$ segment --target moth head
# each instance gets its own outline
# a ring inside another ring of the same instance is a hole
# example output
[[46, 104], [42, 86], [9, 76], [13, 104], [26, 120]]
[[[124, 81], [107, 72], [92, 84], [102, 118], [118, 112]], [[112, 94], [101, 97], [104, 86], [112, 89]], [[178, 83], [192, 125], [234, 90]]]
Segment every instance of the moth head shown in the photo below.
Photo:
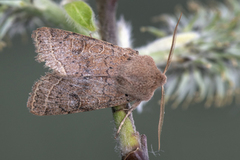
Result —
[[158, 69], [154, 61], [150, 56], [145, 55], [143, 56], [138, 56], [130, 57], [127, 62], [121, 64], [118, 68], [117, 80], [119, 84], [119, 90], [124, 93], [128, 94], [138, 99], [146, 101], [150, 99], [153, 95], [154, 91], [159, 87], [165, 84], [167, 79], [165, 75]]

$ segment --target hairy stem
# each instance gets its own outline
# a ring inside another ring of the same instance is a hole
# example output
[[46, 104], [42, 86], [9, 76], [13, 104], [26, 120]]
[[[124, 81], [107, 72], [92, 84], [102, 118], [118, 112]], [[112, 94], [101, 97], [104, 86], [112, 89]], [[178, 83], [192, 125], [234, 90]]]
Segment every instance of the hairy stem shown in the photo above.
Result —
[[116, 16], [117, 1], [119, 0], [97, 0], [97, 4], [99, 19], [99, 30], [101, 37], [102, 35], [102, 40], [107, 41], [113, 44], [117, 45], [116, 28], [116, 21], [115, 14]]

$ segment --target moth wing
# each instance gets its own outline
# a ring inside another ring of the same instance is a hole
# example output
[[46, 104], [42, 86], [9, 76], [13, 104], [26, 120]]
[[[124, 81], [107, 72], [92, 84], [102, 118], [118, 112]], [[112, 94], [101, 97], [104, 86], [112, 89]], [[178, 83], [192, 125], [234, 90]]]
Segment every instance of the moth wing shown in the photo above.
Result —
[[62, 75], [73, 75], [77, 76], [96, 75], [107, 75], [109, 68], [112, 69], [117, 66], [124, 61], [127, 61], [130, 57], [138, 55], [138, 52], [132, 49], [128, 48], [122, 48], [113, 44], [86, 36], [68, 31], [58, 29], [43, 27], [34, 31], [32, 35], [35, 44], [36, 50], [38, 54], [37, 59], [40, 62], [46, 62], [46, 66], [50, 67], [52, 70], [56, 71]]
[[115, 87], [115, 82], [112, 78], [106, 77], [67, 77], [49, 73], [43, 77], [38, 81], [34, 84], [32, 91], [28, 100], [27, 106], [33, 114], [40, 115], [54, 115], [67, 114], [87, 111], [105, 108], [125, 104], [134, 100], [134, 98], [130, 96], [124, 94], [117, 91]]

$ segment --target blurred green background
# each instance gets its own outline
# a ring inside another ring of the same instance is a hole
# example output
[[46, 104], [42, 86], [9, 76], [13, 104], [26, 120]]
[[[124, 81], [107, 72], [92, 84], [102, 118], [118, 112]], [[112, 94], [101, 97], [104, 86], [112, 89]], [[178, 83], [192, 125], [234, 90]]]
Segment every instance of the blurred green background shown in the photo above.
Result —
[[[21, 160], [75, 160], [84, 159], [88, 160], [99, 159], [120, 159], [114, 138], [114, 127], [111, 109], [106, 109], [69, 115], [59, 116], [50, 116], [40, 117], [30, 114], [26, 106], [27, 99], [32, 86], [34, 82], [47, 72], [43, 65], [36, 62], [34, 58], [36, 56], [29, 32], [28, 37], [28, 41], [23, 41], [20, 36], [15, 36], [12, 40], [11, 46], [4, 48], [0, 53], [0, 114], [0, 160], [12, 160], [16, 159]], [[183, 110], [180, 105], [175, 111], [170, 106], [166, 105], [165, 117], [161, 140], [161, 151], [157, 153], [157, 128], [159, 116], [159, 106], [157, 102], [160, 97], [160, 91], [156, 91], [154, 97], [144, 108], [142, 113], [138, 113], [134, 110], [134, 117], [137, 130], [142, 134], [146, 134], [148, 141], [148, 146], [150, 159], [173, 160], [239, 160], [240, 134], [240, 107], [237, 105], [226, 106], [223, 108], [212, 107], [206, 110], [202, 104], [191, 105], [187, 110]], [[149, 34], [139, 32], [140, 26], [153, 25], [150, 19], [154, 16], [166, 13], [174, 13], [174, 6], [181, 4], [185, 9], [187, 0], [143, 0], [133, 1], [123, 0], [119, 2], [117, 16], [123, 15], [132, 24], [134, 45], [136, 48], [156, 39]], [[88, 1], [95, 11], [95, 1]]]

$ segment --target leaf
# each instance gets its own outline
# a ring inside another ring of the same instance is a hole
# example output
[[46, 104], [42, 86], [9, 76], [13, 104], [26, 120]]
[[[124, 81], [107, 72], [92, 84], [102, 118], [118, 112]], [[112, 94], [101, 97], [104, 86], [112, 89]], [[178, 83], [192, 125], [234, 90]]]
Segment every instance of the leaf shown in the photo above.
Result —
[[1, 25], [0, 26], [0, 40], [5, 36], [8, 31], [10, 27], [13, 23], [14, 19], [13, 15], [12, 17], [10, 17], [5, 21], [6, 22]]
[[82, 1], [74, 1], [76, 2], [69, 3], [64, 6], [64, 8], [71, 19], [73, 21], [83, 27], [91, 31], [95, 31], [96, 30], [96, 26], [94, 20], [94, 14], [90, 6], [84, 2]]
[[[199, 90], [199, 98], [198, 96], [197, 101], [202, 101], [205, 97], [207, 93], [207, 85], [205, 84], [204, 83], [203, 77], [199, 70], [195, 69], [194, 70], [193, 76], [195, 81], [198, 86]], [[208, 86], [208, 87], [212, 87], [210, 86]]]
[[167, 102], [175, 90], [176, 87], [177, 89], [177, 86], [179, 79], [178, 77], [172, 76], [174, 77], [170, 77], [169, 76], [168, 81], [166, 85], [165, 100]]
[[208, 76], [204, 76], [204, 81], [203, 83], [207, 85], [206, 99], [205, 106], [207, 108], [211, 107], [214, 99], [216, 87], [215, 85], [212, 85], [213, 79], [212, 81], [212, 76], [211, 78], [208, 74]]
[[188, 90], [185, 89], [187, 85], [188, 85], [190, 80], [191, 80], [189, 75], [190, 75], [188, 71], [184, 71], [186, 72], [182, 74], [181, 79], [179, 83], [178, 87], [175, 93], [173, 93], [175, 94], [173, 95], [177, 97], [175, 101], [172, 105], [172, 108], [177, 108], [178, 105], [182, 102], [183, 102], [184, 99], [187, 95], [188, 94]]

